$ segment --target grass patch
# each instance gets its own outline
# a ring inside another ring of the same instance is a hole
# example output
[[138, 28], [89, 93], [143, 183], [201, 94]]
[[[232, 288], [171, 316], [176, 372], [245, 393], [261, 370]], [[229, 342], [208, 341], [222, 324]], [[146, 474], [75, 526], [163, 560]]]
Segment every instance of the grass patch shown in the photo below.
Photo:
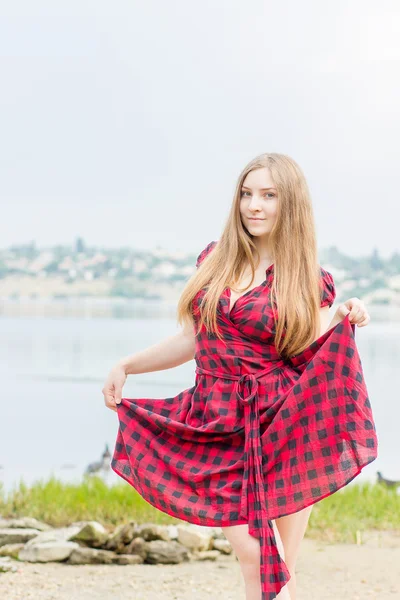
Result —
[[[74, 521], [95, 520], [103, 524], [110, 531], [117, 525], [134, 519], [139, 523], [150, 522], [160, 524], [182, 523], [182, 521], [157, 510], [148, 503], [128, 483], [120, 482], [110, 486], [105, 484], [101, 478], [94, 476], [86, 478], [79, 484], [63, 483], [53, 476], [44, 482], [40, 480], [28, 487], [22, 479], [16, 487], [6, 495], [0, 482], [0, 515], [7, 518], [28, 516], [36, 518], [56, 527], [66, 526]], [[400, 495], [380, 485], [367, 482], [344, 487], [313, 506], [306, 534], [307, 537], [332, 542], [355, 542], [358, 534], [371, 529], [396, 531], [400, 533]]]
[[100, 477], [94, 476], [88, 477], [78, 484], [65, 483], [53, 476], [44, 482], [40, 480], [28, 487], [21, 478], [18, 486], [6, 495], [0, 485], [0, 514], [5, 518], [28, 516], [41, 520], [55, 527], [65, 526], [74, 521], [93, 520], [100, 522], [109, 530], [113, 529], [116, 525], [135, 519], [138, 523], [151, 522], [161, 524], [180, 523], [181, 521], [157, 510], [148, 503], [130, 485], [123, 482], [108, 487]]
[[348, 485], [314, 505], [307, 530], [307, 536], [316, 539], [322, 539], [328, 541], [356, 542], [357, 533], [373, 529], [400, 532], [400, 497], [395, 490], [391, 490], [381, 485], [364, 482], [363, 483]]

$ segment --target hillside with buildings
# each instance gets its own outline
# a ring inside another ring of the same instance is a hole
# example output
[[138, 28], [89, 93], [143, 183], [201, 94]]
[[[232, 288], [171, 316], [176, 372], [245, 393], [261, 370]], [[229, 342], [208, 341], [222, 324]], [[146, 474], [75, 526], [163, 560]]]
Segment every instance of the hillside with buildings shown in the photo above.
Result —
[[[174, 301], [193, 272], [197, 254], [168, 251], [158, 248], [148, 252], [124, 246], [118, 249], [111, 249], [86, 246], [83, 238], [77, 238], [72, 246], [37, 247], [34, 242], [24, 245], [16, 245], [0, 250], [0, 299], [9, 301], [28, 300], [56, 300], [74, 298], [140, 299], [145, 300]], [[345, 255], [334, 246], [320, 251], [320, 264], [333, 274], [337, 291], [337, 301], [356, 295], [369, 304], [383, 304], [400, 306], [400, 254], [396, 252], [387, 259], [382, 259], [376, 249], [368, 256], [356, 258]]]

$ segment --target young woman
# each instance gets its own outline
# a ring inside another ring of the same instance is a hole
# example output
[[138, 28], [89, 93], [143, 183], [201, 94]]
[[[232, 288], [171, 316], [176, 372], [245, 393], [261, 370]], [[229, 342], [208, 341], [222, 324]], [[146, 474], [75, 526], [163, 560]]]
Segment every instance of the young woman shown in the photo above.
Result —
[[[182, 331], [149, 348], [123, 359], [111, 370], [103, 389], [106, 406], [118, 413], [119, 427], [111, 467], [151, 504], [169, 515], [200, 525], [221, 527], [237, 556], [245, 583], [246, 600], [296, 600], [295, 573], [296, 560], [313, 504], [348, 484], [377, 456], [377, 435], [355, 339], [355, 326], [364, 327], [371, 320], [362, 300], [354, 297], [339, 305], [331, 321], [328, 312], [336, 296], [332, 275], [318, 264], [316, 237], [312, 205], [305, 177], [296, 162], [286, 155], [271, 153], [254, 158], [240, 174], [227, 222], [218, 241], [211, 241], [199, 254], [194, 274], [185, 287], [178, 303], [178, 319]], [[194, 386], [170, 398], [120, 398], [127, 375], [172, 368], [194, 358], [197, 364]]]

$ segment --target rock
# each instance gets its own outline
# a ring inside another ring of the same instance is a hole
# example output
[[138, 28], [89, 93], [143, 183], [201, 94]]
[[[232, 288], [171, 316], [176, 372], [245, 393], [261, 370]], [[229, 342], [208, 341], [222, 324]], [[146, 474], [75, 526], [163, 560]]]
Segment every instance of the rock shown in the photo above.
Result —
[[142, 564], [144, 561], [142, 557], [138, 555], [126, 554], [115, 554], [114, 564], [126, 565], [131, 564]]
[[6, 556], [17, 559], [18, 557], [19, 551], [24, 547], [24, 543], [14, 543], [10, 544], [6, 544], [0, 547], [0, 556]]
[[226, 538], [222, 539], [216, 538], [212, 540], [213, 548], [224, 554], [228, 555], [232, 553], [232, 547], [228, 540]]
[[5, 545], [17, 543], [25, 543], [32, 539], [37, 537], [40, 533], [37, 529], [23, 528], [2, 528], [0, 531], [0, 547]]
[[51, 542], [58, 542], [69, 541], [73, 537], [79, 533], [83, 526], [75, 525], [77, 526], [71, 526], [60, 528], [54, 528], [48, 531], [40, 532], [35, 538], [31, 539], [27, 542], [25, 546], [30, 546], [34, 544], [44, 543]]
[[118, 564], [123, 565], [147, 563], [154, 564], [178, 564], [184, 561], [197, 560], [217, 560], [221, 553], [231, 555], [232, 549], [221, 528], [209, 527], [186, 523], [174, 525], [161, 525], [150, 523], [138, 524], [134, 519], [120, 525], [110, 534], [102, 524], [96, 521], [77, 521], [66, 527], [55, 528], [29, 517], [15, 519], [0, 518], [0, 525], [7, 525], [0, 529], [0, 563], [6, 565], [5, 569], [10, 570], [10, 558], [31, 562], [58, 562], [63, 561], [67, 564]]
[[135, 538], [133, 537], [138, 537], [138, 527], [136, 521], [129, 521], [128, 523], [119, 525], [110, 536], [106, 543], [104, 547], [109, 550], [113, 550], [120, 553], [125, 553], [125, 547]]
[[166, 528], [168, 532], [169, 538], [171, 540], [177, 540], [178, 536], [178, 530], [177, 525], [169, 524], [171, 525], [166, 525]]
[[194, 527], [191, 525], [178, 525], [178, 542], [191, 550], [198, 551], [203, 551], [207, 550], [212, 549], [212, 545], [213, 537], [209, 531], [203, 531], [198, 527]]
[[97, 549], [79, 546], [72, 552], [67, 561], [68, 564], [112, 564], [116, 555], [114, 552], [107, 550], [101, 549]]
[[41, 531], [46, 531], [52, 529], [51, 526], [34, 518], [30, 517], [24, 517], [20, 518], [10, 518], [8, 519], [4, 518], [0, 518], [0, 528], [22, 528], [35, 529]]
[[[187, 522], [181, 525], [184, 526], [190, 527], [190, 529], [204, 535], [209, 535], [213, 538], [222, 538], [226, 539], [222, 531], [222, 527], [216, 527], [206, 526], [195, 524], [190, 524]], [[177, 527], [181, 526], [179, 523]]]
[[170, 541], [168, 542], [160, 540], [154, 540], [146, 544], [147, 555], [145, 562], [156, 564], [160, 563], [165, 564], [178, 564], [189, 559], [189, 553], [186, 547], [175, 541]]
[[127, 546], [126, 545], [125, 553], [127, 554], [138, 555], [145, 559], [147, 555], [147, 544], [143, 538], [139, 537], [133, 539], [131, 543]]
[[226, 539], [225, 535], [224, 535], [221, 527], [214, 527], [213, 530], [213, 538], [216, 539]]
[[216, 560], [220, 557], [220, 552], [217, 550], [210, 550], [206, 551], [203, 551], [195, 553], [194, 558], [196, 560], [202, 561], [209, 560], [215, 561]]
[[77, 547], [71, 554], [66, 562], [69, 564], [119, 564], [123, 565], [132, 564], [143, 564], [143, 558], [139, 556], [128, 555], [124, 554], [119, 555], [112, 551], [85, 547]]
[[129, 522], [118, 526], [108, 539], [104, 546], [107, 550], [112, 550], [120, 554], [131, 553], [131, 550], [127, 549], [135, 538], [140, 538], [147, 542], [156, 540], [171, 541], [169, 527], [148, 523], [138, 525], [134, 520]]
[[83, 521], [76, 521], [69, 524], [69, 526], [78, 526], [82, 527], [86, 525], [86, 524], [91, 521], [85, 520]]
[[18, 559], [31, 562], [53, 562], [62, 561], [68, 558], [73, 550], [79, 547], [79, 543], [70, 541], [70, 539], [78, 534], [84, 528], [80, 525], [70, 527], [54, 528], [48, 531], [41, 532], [27, 542], [18, 554]]
[[4, 557], [0, 558], [0, 572], [15, 572], [18, 570], [18, 566], [14, 564], [15, 563], [11, 561], [9, 557]]
[[148, 523], [147, 524], [137, 525], [137, 535], [141, 537], [146, 541], [161, 540], [170, 541], [171, 539], [169, 532], [168, 527], [165, 526]]
[[73, 550], [79, 548], [79, 545], [75, 542], [64, 541], [60, 540], [61, 541], [52, 541], [37, 543], [31, 545], [28, 543], [23, 547], [18, 556], [19, 560], [31, 562], [52, 562], [63, 561], [69, 557]]
[[[88, 545], [92, 547], [98, 547], [102, 546], [108, 541], [109, 535], [106, 529], [99, 523], [95, 521], [89, 521], [84, 524], [79, 532], [68, 539], [71, 541], [83, 542]], [[80, 524], [75, 526], [81, 526]]]

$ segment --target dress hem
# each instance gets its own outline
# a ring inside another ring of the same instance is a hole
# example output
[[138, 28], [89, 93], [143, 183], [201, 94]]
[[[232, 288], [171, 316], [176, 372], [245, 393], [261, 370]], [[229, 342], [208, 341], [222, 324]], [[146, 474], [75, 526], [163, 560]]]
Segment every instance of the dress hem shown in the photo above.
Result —
[[[123, 479], [138, 492], [141, 497], [153, 507], [174, 518], [193, 524], [212, 527], [218, 527], [229, 526], [239, 524], [248, 524], [248, 519], [239, 519], [232, 521], [232, 519], [226, 520], [216, 520], [212, 518], [191, 516], [181, 515], [183, 516], [178, 516], [171, 511], [164, 508], [151, 501], [138, 486], [135, 485], [123, 472], [123, 468], [119, 469], [115, 464], [111, 464], [112, 470]], [[217, 507], [220, 511], [221, 506]], [[211, 508], [215, 508], [212, 505]]]
[[[171, 511], [151, 501], [139, 487], [134, 484], [123, 472], [123, 468], [118, 468], [115, 463], [111, 465], [112, 470], [123, 479], [138, 492], [141, 497], [152, 506], [158, 510], [172, 517], [189, 523], [207, 527], [217, 527], [232, 526], [242, 524], [248, 524], [248, 519], [238, 519], [220, 520], [209, 517], [187, 516], [186, 515], [178, 516]], [[319, 502], [335, 493], [346, 486], [359, 475], [364, 468], [374, 460], [374, 458], [361, 465], [350, 477], [345, 480], [333, 491], [328, 492], [316, 499], [314, 498], [309, 502], [305, 501], [297, 511], [287, 513], [283, 513], [278, 516], [269, 518], [273, 520], [299, 512], [310, 506]], [[210, 504], [210, 508], [221, 510], [221, 506], [216, 507]]]

